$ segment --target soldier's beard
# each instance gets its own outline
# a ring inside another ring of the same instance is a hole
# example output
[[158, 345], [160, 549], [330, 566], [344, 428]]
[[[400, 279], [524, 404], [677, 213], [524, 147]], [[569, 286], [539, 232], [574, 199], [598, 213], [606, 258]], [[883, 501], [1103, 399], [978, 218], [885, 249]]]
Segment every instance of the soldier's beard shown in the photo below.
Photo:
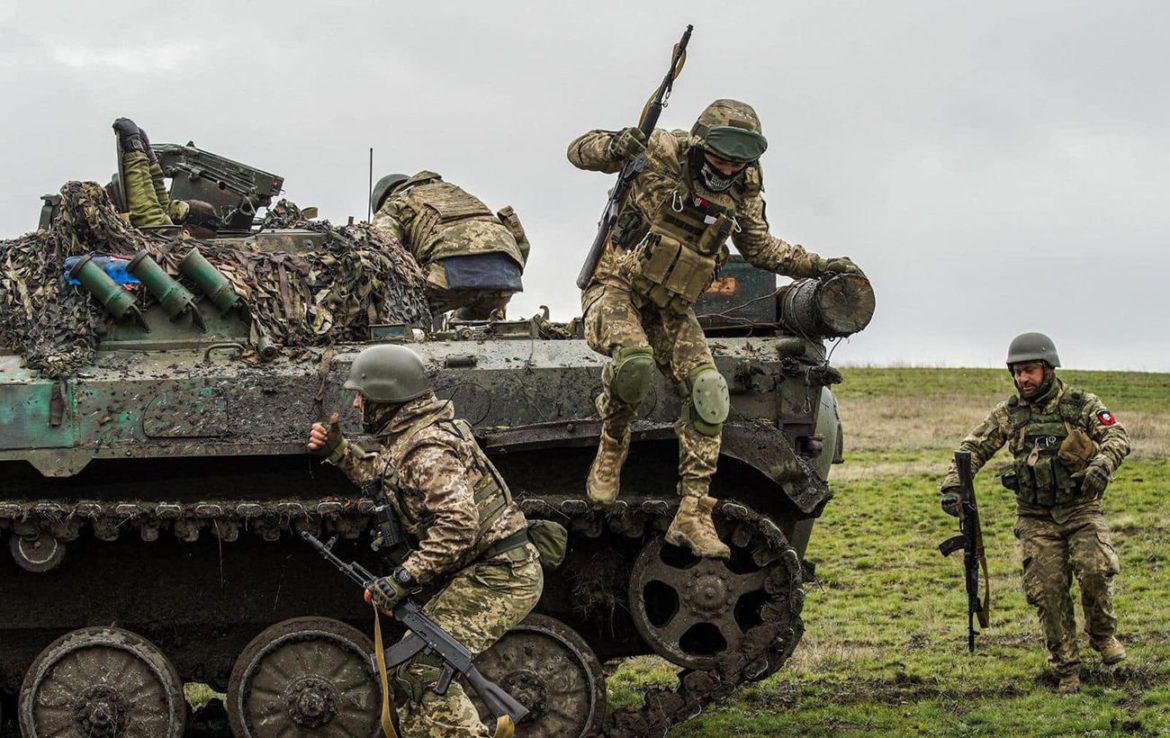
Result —
[[1030, 400], [1034, 398], [1039, 397], [1046, 393], [1051, 386], [1055, 375], [1053, 370], [1046, 368], [1044, 372], [1043, 380], [1037, 385], [1026, 387], [1021, 385], [1019, 381], [1016, 382], [1017, 390], [1022, 398]]

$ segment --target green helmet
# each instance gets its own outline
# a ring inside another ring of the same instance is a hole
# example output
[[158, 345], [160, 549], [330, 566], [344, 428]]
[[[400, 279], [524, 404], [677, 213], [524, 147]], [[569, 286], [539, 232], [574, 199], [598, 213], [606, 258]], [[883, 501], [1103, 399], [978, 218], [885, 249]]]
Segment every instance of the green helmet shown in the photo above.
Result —
[[419, 355], [404, 346], [385, 344], [366, 348], [360, 352], [351, 365], [348, 379], [343, 385], [345, 389], [358, 391], [366, 399], [376, 403], [399, 404], [420, 397], [432, 391], [432, 386]]
[[1044, 334], [1036, 332], [1022, 333], [1014, 338], [1009, 347], [1007, 358], [1007, 364], [1010, 370], [1013, 364], [1036, 361], [1042, 361], [1054, 368], [1060, 366], [1060, 361], [1053, 341]]
[[374, 213], [378, 212], [384, 201], [398, 185], [409, 179], [408, 175], [400, 173], [395, 173], [384, 176], [376, 182], [371, 193], [371, 208]]
[[767, 145], [758, 116], [751, 106], [737, 100], [721, 99], [713, 102], [701, 113], [691, 130], [692, 135], [703, 149], [718, 157], [735, 162], [754, 162], [765, 152]]

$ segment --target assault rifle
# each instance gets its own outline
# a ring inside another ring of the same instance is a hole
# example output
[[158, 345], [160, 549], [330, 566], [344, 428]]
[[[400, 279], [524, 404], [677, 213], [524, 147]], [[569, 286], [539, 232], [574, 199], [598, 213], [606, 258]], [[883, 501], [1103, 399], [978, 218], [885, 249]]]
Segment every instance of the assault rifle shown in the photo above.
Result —
[[[583, 290], [589, 285], [622, 205], [634, 180], [645, 167], [645, 153], [625, 164], [603, 210], [598, 231], [576, 281], [577, 286]], [[688, 25], [680, 41], [674, 46], [670, 66], [662, 82], [643, 108], [638, 127], [648, 140], [657, 123], [662, 110], [667, 104], [675, 80], [681, 72], [686, 58], [686, 48], [693, 29], [693, 25]]]
[[164, 175], [172, 179], [170, 197], [174, 200], [201, 200], [213, 205], [219, 217], [221, 231], [249, 232], [258, 208], [270, 206], [272, 198], [280, 193], [283, 185], [283, 177], [254, 168], [198, 148], [190, 142], [186, 145], [158, 144], [153, 146]]
[[[965, 584], [968, 603], [968, 651], [974, 653], [976, 632], [974, 623], [977, 617], [981, 628], [989, 627], [989, 588], [987, 566], [971, 468], [971, 454], [967, 451], [955, 451], [955, 461], [959, 479], [960, 495], [959, 518], [960, 534], [947, 539], [938, 545], [942, 555], [947, 556], [961, 548], [964, 553], [964, 568]], [[984, 580], [984, 591], [982, 601], [979, 595], [979, 580], [980, 568], [982, 568]]]
[[[443, 660], [440, 675], [433, 688], [436, 694], [445, 695], [456, 672], [460, 674], [497, 719], [495, 736], [512, 736], [515, 724], [530, 712], [502, 688], [482, 675], [473, 663], [473, 658], [468, 649], [427, 616], [418, 604], [407, 598], [394, 608], [392, 615], [395, 620], [410, 630], [410, 635], [384, 651], [384, 668], [391, 669], [401, 665], [420, 652], [435, 653]], [[300, 535], [336, 568], [364, 589], [369, 589], [377, 576], [357, 562], [345, 562], [332, 552], [336, 537], [325, 543], [305, 530]]]

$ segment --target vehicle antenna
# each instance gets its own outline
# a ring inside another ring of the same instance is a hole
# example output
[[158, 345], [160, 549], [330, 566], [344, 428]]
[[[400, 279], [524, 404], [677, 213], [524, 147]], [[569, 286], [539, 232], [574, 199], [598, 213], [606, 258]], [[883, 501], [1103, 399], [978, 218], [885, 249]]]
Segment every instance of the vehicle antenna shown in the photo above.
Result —
[[367, 223], [371, 222], [372, 218], [372, 198], [373, 176], [373, 154], [374, 150], [372, 146], [369, 149], [369, 170], [368, 185], [367, 200], [368, 206]]

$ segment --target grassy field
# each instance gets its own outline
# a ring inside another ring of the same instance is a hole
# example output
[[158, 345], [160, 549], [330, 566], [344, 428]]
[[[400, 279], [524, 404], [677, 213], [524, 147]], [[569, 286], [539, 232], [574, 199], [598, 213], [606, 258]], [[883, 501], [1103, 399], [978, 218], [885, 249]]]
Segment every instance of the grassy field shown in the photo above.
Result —
[[[782, 736], [1170, 736], [1170, 581], [1166, 569], [1170, 552], [1170, 520], [1165, 511], [1170, 478], [1170, 374], [1065, 372], [1063, 378], [1101, 396], [1129, 431], [1135, 449], [1106, 493], [1106, 510], [1123, 568], [1115, 589], [1121, 636], [1130, 658], [1115, 668], [1104, 668], [1082, 635], [1085, 686], [1079, 695], [1056, 696], [1035, 614], [1021, 594], [1012, 497], [988, 473], [977, 478], [991, 578], [993, 625], [980, 635], [975, 655], [966, 654], [966, 618], [959, 557], [941, 558], [935, 544], [958, 529], [938, 508], [937, 483], [958, 440], [1012, 389], [1006, 370], [849, 369], [838, 393], [846, 435], [846, 464], [834, 469], [835, 497], [818, 523], [807, 557], [817, 564], [818, 583], [810, 584], [804, 612], [807, 632], [788, 667], [768, 680], [740, 691], [735, 700], [673, 730], [671, 738]], [[625, 664], [610, 681], [611, 701], [621, 705], [637, 699], [642, 684], [672, 680], [674, 674], [654, 659]]]

